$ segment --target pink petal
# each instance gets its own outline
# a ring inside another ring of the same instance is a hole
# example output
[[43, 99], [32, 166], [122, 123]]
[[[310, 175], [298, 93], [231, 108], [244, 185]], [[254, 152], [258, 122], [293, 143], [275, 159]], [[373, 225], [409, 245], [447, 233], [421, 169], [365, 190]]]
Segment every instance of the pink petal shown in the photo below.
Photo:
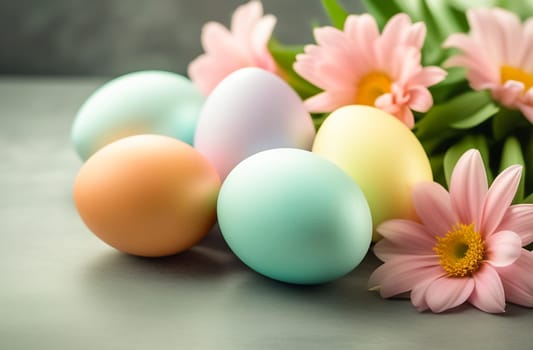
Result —
[[410, 98], [409, 103], [409, 107], [413, 110], [421, 112], [426, 112], [430, 109], [433, 104], [433, 99], [431, 94], [427, 88], [419, 86], [417, 86], [409, 90]]
[[510, 107], [514, 107], [524, 92], [524, 83], [515, 81], [509, 80], [504, 83], [504, 85], [497, 88], [492, 91], [493, 97], [498, 101], [504, 105]]
[[524, 67], [525, 71], [531, 72], [533, 65], [533, 22], [533, 18], [528, 18], [523, 25], [522, 40], [523, 38], [521, 48], [517, 54], [518, 63], [517, 66], [520, 67]]
[[252, 32], [255, 24], [260, 19], [263, 14], [263, 10], [262, 3], [256, 0], [252, 0], [247, 3], [240, 6], [236, 9], [232, 17], [231, 26], [231, 31], [236, 37], [239, 42], [243, 43], [247, 42], [251, 32]]
[[502, 268], [498, 268], [497, 270], [502, 280], [506, 298], [509, 302], [528, 307], [533, 307], [533, 253], [522, 248], [521, 255], [514, 264]]
[[412, 46], [420, 50], [422, 47], [425, 39], [426, 33], [426, 27], [423, 22], [419, 22], [413, 24], [405, 34], [402, 39], [401, 43], [405, 45]]
[[431, 278], [427, 279], [427, 280], [417, 284], [411, 291], [410, 296], [411, 302], [416, 309], [420, 312], [426, 311], [429, 307], [426, 301], [426, 293], [427, 289], [434, 281], [443, 276], [439, 276], [441, 277]]
[[359, 56], [361, 59], [358, 65], [358, 69], [364, 71], [368, 70], [368, 66], [374, 62], [375, 58], [372, 50], [364, 49], [367, 47], [371, 47], [379, 40], [379, 31], [375, 19], [368, 14], [364, 14], [360, 15], [351, 15], [347, 17], [344, 27], [344, 31], [353, 44], [351, 46], [356, 53], [354, 56]]
[[480, 90], [489, 84], [499, 84], [500, 80], [499, 71], [494, 71], [494, 67], [488, 65], [477, 59], [474, 59], [459, 55], [455, 55], [448, 59], [443, 65], [445, 67], [462, 67], [467, 68], [467, 77], [470, 84], [474, 89]]
[[344, 46], [346, 41], [345, 37], [343, 32], [336, 28], [327, 26], [325, 27], [321, 27], [315, 28], [313, 32], [315, 39], [319, 46], [333, 46], [331, 47], [340, 46]]
[[238, 45], [231, 33], [223, 26], [219, 23], [215, 22], [209, 22], [203, 25], [201, 39], [202, 45], [206, 53], [219, 56], [219, 58], [225, 61], [238, 59], [243, 60], [241, 64], [245, 64], [246, 62], [245, 58], [247, 54], [245, 50], [245, 47]]
[[521, 245], [525, 246], [533, 242], [533, 204], [523, 204], [519, 205], [514, 205], [509, 208], [503, 218], [497, 230], [509, 230], [514, 232], [520, 236], [522, 242]]
[[504, 61], [513, 66], [518, 66], [520, 62], [521, 57], [519, 53], [520, 49], [523, 45], [523, 33], [521, 21], [517, 15], [509, 11], [495, 9], [494, 13], [499, 17], [499, 28], [503, 35], [502, 44]]
[[383, 94], [376, 99], [374, 103], [376, 107], [386, 111], [391, 107], [394, 106], [393, 97], [391, 93], [385, 93], [387, 94]]
[[396, 48], [395, 53], [393, 58], [392, 56], [392, 62], [389, 62], [389, 66], [392, 66], [392, 76], [396, 78], [401, 85], [406, 85], [411, 78], [420, 71], [421, 67], [421, 53], [419, 49], [410, 46], [406, 47], [401, 46]]
[[453, 226], [457, 221], [456, 217], [452, 209], [449, 194], [440, 184], [429, 182], [424, 182], [415, 185], [413, 189], [413, 201], [416, 212], [424, 225], [434, 236], [444, 236], [447, 232], [451, 230]]
[[484, 50], [484, 54], [492, 58], [494, 62], [500, 66], [500, 64], [504, 58], [503, 56], [504, 48], [502, 44], [504, 40], [502, 31], [497, 24], [499, 21], [499, 17], [493, 13], [490, 9], [474, 9], [467, 12], [467, 16], [471, 29], [471, 36], [478, 42], [483, 43]]
[[412, 247], [413, 249], [426, 248], [431, 252], [432, 247], [434, 246], [436, 241], [433, 235], [427, 231], [426, 227], [416, 222], [410, 220], [396, 219], [392, 219], [384, 222], [375, 229], [387, 240], [395, 244], [408, 247]]
[[410, 109], [406, 106], [401, 106], [396, 113], [392, 113], [410, 129], [414, 128], [414, 116]]
[[487, 238], [486, 243], [488, 260], [491, 265], [497, 267], [503, 267], [514, 263], [521, 253], [522, 247], [522, 242], [519, 236], [515, 233], [511, 231], [499, 231]]
[[399, 44], [404, 44], [404, 41], [398, 42], [400, 38], [405, 37], [405, 32], [409, 30], [411, 26], [411, 21], [408, 15], [403, 13], [399, 13], [391, 18], [387, 23], [384, 28], [380, 39], [382, 48], [387, 47], [393, 47]]
[[479, 151], [473, 149], [464, 153], [458, 161], [451, 176], [450, 187], [450, 195], [452, 206], [460, 221], [465, 224], [478, 223], [484, 198], [487, 191], [487, 180], [484, 165]]
[[522, 167], [518, 165], [512, 165], [506, 169], [495, 179], [487, 193], [483, 205], [481, 216], [481, 233], [486, 237], [490, 236], [495, 231], [512, 202], [519, 184], [522, 170]]
[[351, 103], [345, 101], [352, 97], [345, 94], [334, 94], [330, 92], [326, 91], [313, 96], [304, 101], [304, 105], [308, 111], [313, 112], [320, 113], [331, 112], [340, 107]]
[[409, 81], [409, 85], [421, 85], [427, 87], [434, 85], [442, 81], [446, 77], [447, 73], [446, 71], [438, 67], [432, 66], [423, 68], [414, 75]]
[[218, 84], [222, 80], [229, 74], [240, 67], [236, 65], [232, 65], [236, 62], [219, 62], [215, 57], [207, 55], [201, 55], [191, 62], [188, 67], [188, 74], [191, 80], [195, 85], [203, 94], [208, 95]]
[[429, 256], [434, 255], [433, 248], [436, 242], [435, 238], [429, 233], [423, 225], [409, 220], [396, 219], [383, 222], [376, 230], [384, 237], [374, 247], [374, 252], [377, 257], [383, 261], [387, 261], [399, 256], [420, 255], [424, 255]]
[[494, 268], [488, 264], [483, 264], [481, 267], [473, 276], [475, 283], [475, 287], [473, 292], [469, 299], [469, 302], [480, 310], [490, 313], [501, 313], [505, 311], [505, 296], [502, 282], [498, 274]]
[[399, 257], [389, 261], [377, 268], [370, 277], [369, 282], [369, 288], [374, 289], [379, 288], [382, 297], [386, 298], [406, 292], [410, 290], [417, 284], [425, 280], [434, 276], [438, 276], [444, 273], [440, 265], [436, 256], [411, 256], [407, 257]]
[[456, 278], [442, 277], [432, 282], [427, 288], [425, 292], [425, 300], [429, 308], [432, 312], [439, 313], [458, 306], [464, 303], [471, 295], [474, 288], [474, 280], [470, 278]]
[[257, 66], [265, 69], [272, 72], [275, 68], [275, 63], [269, 51], [268, 52], [267, 44], [270, 39], [273, 30], [276, 23], [276, 18], [271, 15], [267, 15], [260, 19], [255, 26], [251, 35], [252, 43], [251, 43], [253, 52], [255, 58], [258, 63]]

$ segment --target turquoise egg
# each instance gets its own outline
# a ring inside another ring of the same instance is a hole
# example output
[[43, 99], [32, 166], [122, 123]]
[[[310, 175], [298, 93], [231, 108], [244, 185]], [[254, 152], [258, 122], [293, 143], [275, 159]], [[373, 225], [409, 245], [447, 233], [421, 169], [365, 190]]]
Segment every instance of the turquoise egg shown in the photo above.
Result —
[[118, 139], [137, 134], [161, 134], [179, 139], [192, 145], [198, 117], [204, 102], [204, 97], [187, 78], [174, 73], [162, 71], [142, 71], [125, 75], [108, 82], [92, 94], [81, 107], [77, 114], [72, 129], [71, 138], [77, 152], [84, 161], [100, 148]]
[[363, 194], [356, 183], [339, 168], [329, 161], [313, 153], [297, 149], [280, 148], [257, 153], [238, 164], [230, 173], [222, 185], [217, 206], [219, 224], [222, 235], [233, 252], [248, 266], [259, 273], [276, 280], [298, 284], [313, 284], [331, 281], [348, 273], [360, 263], [369, 249], [372, 233], [372, 224], [370, 210]]

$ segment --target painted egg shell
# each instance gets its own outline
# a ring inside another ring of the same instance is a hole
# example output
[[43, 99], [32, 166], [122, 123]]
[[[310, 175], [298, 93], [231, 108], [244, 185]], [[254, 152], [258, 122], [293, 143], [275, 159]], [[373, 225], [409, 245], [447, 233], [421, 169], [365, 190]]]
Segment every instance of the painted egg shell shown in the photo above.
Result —
[[261, 274], [280, 281], [299, 284], [312, 284], [330, 281], [346, 274], [359, 264], [367, 252], [371, 241], [372, 230], [371, 215], [363, 194], [353, 180], [340, 169], [327, 160], [308, 151], [284, 148], [264, 151], [251, 156], [242, 162], [231, 172], [222, 185], [217, 206], [218, 220], [222, 234], [232, 251], [248, 266]]
[[[363, 191], [370, 207], [375, 228], [383, 221], [394, 218], [415, 219], [416, 215], [412, 203], [412, 188], [417, 183], [425, 181], [432, 181], [432, 173], [429, 160], [423, 148], [413, 133], [406, 126], [393, 116], [376, 108], [365, 106], [347, 106], [334, 111], [324, 122], [318, 132], [313, 147], [313, 152], [330, 160], [341, 168], [353, 178]], [[374, 241], [380, 236], [374, 231]]]
[[204, 237], [216, 221], [216, 200], [221, 182], [216, 172], [206, 159], [189, 145], [173, 138], [157, 135], [136, 135], [119, 140], [104, 147], [98, 151], [82, 166], [74, 186], [74, 199], [79, 214], [91, 231], [102, 240], [120, 251], [139, 256], [162, 256], [174, 254], [186, 250]]
[[82, 106], [78, 112], [73, 125], [71, 138], [77, 152], [83, 160], [88, 159], [92, 154], [105, 145], [111, 142], [124, 137], [139, 134], [158, 134], [170, 136], [192, 144], [198, 116], [205, 99], [189, 80], [177, 74], [161, 71], [142, 71], [125, 75], [108, 82], [92, 94]]
[[208, 97], [200, 115], [195, 136], [194, 146], [212, 162], [222, 179], [241, 161], [251, 155], [264, 150], [283, 147], [298, 148], [310, 150], [315, 133], [314, 125], [309, 114], [305, 109], [301, 100], [291, 87], [279, 77], [269, 72], [256, 68], [245, 68], [232, 73], [218, 85]]

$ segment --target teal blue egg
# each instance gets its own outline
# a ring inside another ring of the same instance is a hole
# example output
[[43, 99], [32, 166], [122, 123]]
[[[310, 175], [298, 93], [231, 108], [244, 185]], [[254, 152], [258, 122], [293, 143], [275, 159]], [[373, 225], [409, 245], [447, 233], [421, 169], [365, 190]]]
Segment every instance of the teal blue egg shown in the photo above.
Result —
[[125, 75], [108, 82], [92, 94], [81, 107], [76, 116], [72, 129], [71, 138], [77, 152], [84, 161], [100, 148], [118, 139], [137, 134], [159, 134], [176, 138], [192, 145], [198, 117], [204, 102], [205, 98], [187, 78], [174, 73], [162, 71], [142, 71]]
[[363, 194], [356, 183], [338, 167], [324, 158], [304, 150], [281, 148], [257, 153], [238, 164], [230, 173], [222, 185], [217, 206], [219, 226], [223, 236], [232, 251], [249, 267], [259, 273], [276, 280], [298, 284], [313, 284], [331, 281], [348, 273], [360, 263], [369, 249], [372, 233], [372, 223], [369, 207]]

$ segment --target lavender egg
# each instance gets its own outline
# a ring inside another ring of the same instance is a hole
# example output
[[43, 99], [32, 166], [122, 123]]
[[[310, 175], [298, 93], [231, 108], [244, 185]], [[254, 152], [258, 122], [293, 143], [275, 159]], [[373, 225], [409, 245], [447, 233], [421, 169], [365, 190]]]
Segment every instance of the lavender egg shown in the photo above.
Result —
[[194, 139], [194, 147], [211, 161], [221, 178], [224, 179], [235, 166], [246, 158], [261, 151], [277, 148], [297, 148], [307, 150], [311, 149], [315, 134], [314, 126], [310, 116], [296, 92], [284, 81], [276, 75], [258, 68], [245, 68], [234, 72], [224, 79], [212, 92], [208, 97], [203, 107], [199, 117]]

